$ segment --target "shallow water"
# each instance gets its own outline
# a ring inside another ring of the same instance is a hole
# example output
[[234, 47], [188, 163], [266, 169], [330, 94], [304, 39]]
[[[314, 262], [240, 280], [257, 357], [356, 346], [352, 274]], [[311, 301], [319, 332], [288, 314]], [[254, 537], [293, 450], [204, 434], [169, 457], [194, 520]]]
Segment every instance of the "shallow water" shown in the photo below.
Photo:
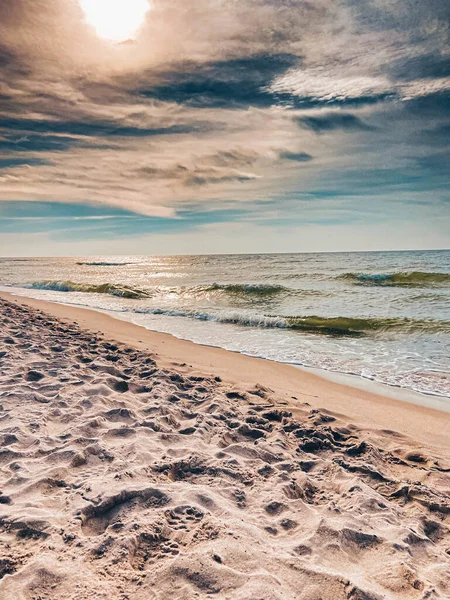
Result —
[[103, 257], [51, 259], [0, 259], [0, 283], [28, 296], [119, 312], [121, 317], [153, 330], [171, 333], [179, 337], [280, 361], [357, 375], [383, 383], [427, 393], [450, 397], [450, 251], [336, 253], [263, 255], [144, 257]]

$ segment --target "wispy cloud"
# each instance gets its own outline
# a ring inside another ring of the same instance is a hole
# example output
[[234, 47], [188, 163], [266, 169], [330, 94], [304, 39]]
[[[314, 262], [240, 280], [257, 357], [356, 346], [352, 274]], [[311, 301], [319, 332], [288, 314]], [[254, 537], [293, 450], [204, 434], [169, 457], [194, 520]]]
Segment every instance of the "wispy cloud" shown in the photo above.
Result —
[[[150, 218], [183, 221], [183, 212], [191, 205], [200, 216], [211, 208], [242, 211], [270, 224], [287, 211], [306, 222], [305, 207], [291, 202], [299, 193], [310, 199], [324, 220], [330, 216], [324, 202], [334, 196], [337, 210], [348, 221], [356, 206], [351, 199], [358, 195], [359, 209], [370, 215], [372, 197], [383, 198], [384, 218], [390, 218], [393, 194], [399, 198], [404, 211], [417, 196], [431, 210], [447, 202], [450, 179], [445, 165], [450, 159], [448, 140], [450, 94], [450, 62], [448, 56], [448, 1], [436, 0], [419, 4], [412, 0], [345, 1], [338, 3], [328, 0], [241, 0], [237, 2], [212, 2], [208, 0], [151, 0], [146, 21], [136, 41], [115, 45], [100, 39], [85, 21], [77, 0], [4, 0], [0, 5], [0, 201], [57, 202], [68, 205], [93, 203], [146, 215]], [[265, 212], [259, 203], [275, 198], [277, 207]], [[80, 216], [87, 221], [100, 222], [109, 216]]]

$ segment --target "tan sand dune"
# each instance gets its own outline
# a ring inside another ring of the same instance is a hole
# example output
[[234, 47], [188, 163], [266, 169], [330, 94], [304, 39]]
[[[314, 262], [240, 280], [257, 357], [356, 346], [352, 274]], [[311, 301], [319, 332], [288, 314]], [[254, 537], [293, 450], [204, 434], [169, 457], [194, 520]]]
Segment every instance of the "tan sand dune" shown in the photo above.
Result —
[[293, 368], [175, 340], [93, 312], [3, 295], [0, 305], [0, 600], [182, 600], [216, 598], [235, 600], [385, 600], [450, 598], [450, 415], [377, 396], [320, 379]]

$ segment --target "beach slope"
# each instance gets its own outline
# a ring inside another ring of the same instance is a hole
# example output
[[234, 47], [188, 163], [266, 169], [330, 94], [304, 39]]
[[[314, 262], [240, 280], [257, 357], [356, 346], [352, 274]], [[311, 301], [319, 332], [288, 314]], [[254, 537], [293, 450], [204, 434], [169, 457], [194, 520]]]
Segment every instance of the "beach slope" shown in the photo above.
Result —
[[414, 406], [326, 381], [297, 369], [177, 340], [89, 311], [1, 295], [0, 314], [0, 598], [24, 600], [170, 600], [221, 598], [233, 600], [353, 600], [450, 598], [450, 505], [449, 414]]

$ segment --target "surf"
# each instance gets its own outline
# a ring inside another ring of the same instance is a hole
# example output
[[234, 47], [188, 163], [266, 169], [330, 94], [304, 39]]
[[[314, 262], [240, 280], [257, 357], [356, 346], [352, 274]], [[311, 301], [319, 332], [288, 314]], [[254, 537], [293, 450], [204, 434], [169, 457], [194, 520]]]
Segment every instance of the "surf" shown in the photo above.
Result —
[[108, 283], [100, 284], [77, 283], [70, 281], [42, 281], [40, 282], [34, 282], [28, 286], [32, 289], [62, 292], [72, 292], [89, 293], [106, 294], [119, 297], [131, 299], [151, 298], [151, 294], [140, 289]]
[[138, 314], [162, 315], [172, 317], [181, 317], [214, 322], [232, 324], [249, 327], [289, 329], [295, 331], [334, 336], [358, 337], [396, 331], [402, 333], [450, 333], [450, 321], [442, 321], [430, 319], [388, 318], [338, 317], [324, 317], [312, 315], [302, 316], [292, 316], [257, 314], [250, 314], [246, 312], [233, 311], [225, 314], [215, 314], [198, 311], [188, 311], [159, 308], [143, 308], [132, 311]]
[[448, 273], [414, 271], [408, 272], [399, 272], [383, 274], [348, 273], [338, 276], [337, 278], [357, 285], [378, 286], [418, 287], [450, 287], [450, 274]]

